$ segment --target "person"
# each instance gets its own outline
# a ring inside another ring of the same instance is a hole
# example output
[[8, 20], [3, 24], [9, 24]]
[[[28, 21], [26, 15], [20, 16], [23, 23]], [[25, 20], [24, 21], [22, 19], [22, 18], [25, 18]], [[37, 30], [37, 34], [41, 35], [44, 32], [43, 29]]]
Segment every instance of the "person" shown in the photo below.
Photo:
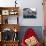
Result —
[[21, 46], [41, 46], [41, 45], [38, 39], [37, 40], [37, 35], [36, 34], [32, 28], [31, 28], [27, 29], [27, 31], [25, 33], [24, 37], [22, 39]]

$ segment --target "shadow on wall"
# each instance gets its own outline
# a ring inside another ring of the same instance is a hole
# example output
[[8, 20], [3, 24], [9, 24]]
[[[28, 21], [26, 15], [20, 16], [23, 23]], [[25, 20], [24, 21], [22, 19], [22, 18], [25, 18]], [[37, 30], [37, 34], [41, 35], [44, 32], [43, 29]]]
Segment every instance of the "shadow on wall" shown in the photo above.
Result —
[[43, 33], [42, 26], [21, 26], [20, 29], [19, 35], [20, 43], [22, 39], [24, 35], [24, 34], [28, 28], [32, 28], [35, 32], [36, 33], [38, 38], [41, 43], [43, 43]]

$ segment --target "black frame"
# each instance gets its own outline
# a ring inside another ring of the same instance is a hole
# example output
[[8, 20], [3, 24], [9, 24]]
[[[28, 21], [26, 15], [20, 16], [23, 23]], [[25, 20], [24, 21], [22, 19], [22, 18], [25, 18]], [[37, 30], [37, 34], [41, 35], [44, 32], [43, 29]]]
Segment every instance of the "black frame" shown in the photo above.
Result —
[[33, 11], [32, 9], [28, 8], [23, 8], [23, 18], [36, 18], [37, 11]]

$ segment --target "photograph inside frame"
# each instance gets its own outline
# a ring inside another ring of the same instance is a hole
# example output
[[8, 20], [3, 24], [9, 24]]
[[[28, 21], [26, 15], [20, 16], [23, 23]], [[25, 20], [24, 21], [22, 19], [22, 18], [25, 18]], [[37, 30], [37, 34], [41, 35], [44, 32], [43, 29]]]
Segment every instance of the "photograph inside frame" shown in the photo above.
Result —
[[37, 9], [35, 8], [23, 8], [23, 18], [36, 18], [37, 16]]

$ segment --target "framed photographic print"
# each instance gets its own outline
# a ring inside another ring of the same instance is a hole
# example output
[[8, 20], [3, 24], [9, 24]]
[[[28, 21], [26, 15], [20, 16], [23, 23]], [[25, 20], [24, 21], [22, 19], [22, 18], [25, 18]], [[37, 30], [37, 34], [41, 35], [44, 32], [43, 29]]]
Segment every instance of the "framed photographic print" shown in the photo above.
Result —
[[17, 24], [18, 22], [18, 17], [16, 16], [11, 16], [9, 17], [8, 18], [8, 24]]
[[9, 28], [5, 28], [4, 30], [3, 28], [2, 35], [2, 40], [5, 41], [12, 40], [12, 30]]
[[2, 38], [2, 40], [5, 41], [14, 40], [18, 40], [18, 32], [13, 32], [15, 31], [9, 28], [4, 28], [2, 32], [2, 36], [1, 34]]
[[15, 10], [10, 10], [9, 13], [11, 15], [16, 15], [18, 12]]
[[18, 17], [16, 16], [11, 15], [13, 16], [3, 16], [3, 17], [2, 21], [3, 19], [2, 23], [5, 24], [18, 24]]
[[23, 8], [23, 18], [36, 18], [37, 11], [36, 8]]
[[8, 24], [8, 16], [3, 16], [2, 21], [3, 24]]
[[9, 15], [9, 10], [2, 10], [2, 15]]

